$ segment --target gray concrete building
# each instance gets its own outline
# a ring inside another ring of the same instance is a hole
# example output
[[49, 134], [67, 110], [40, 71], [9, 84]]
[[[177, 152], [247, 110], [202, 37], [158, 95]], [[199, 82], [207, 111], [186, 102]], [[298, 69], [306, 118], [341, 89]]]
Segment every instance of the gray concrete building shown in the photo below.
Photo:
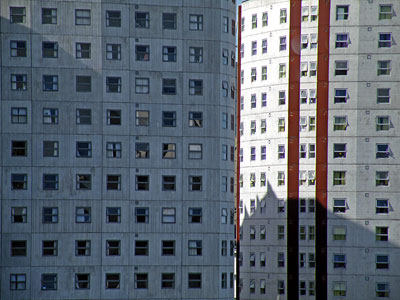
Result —
[[1, 299], [233, 299], [234, 208], [234, 155], [236, 80], [235, 49], [236, 5], [234, 0], [122, 0], [118, 1], [98, 0], [72, 1], [6, 0], [0, 3], [1, 162], [0, 166], [1, 186], [1, 253], [0, 257]]

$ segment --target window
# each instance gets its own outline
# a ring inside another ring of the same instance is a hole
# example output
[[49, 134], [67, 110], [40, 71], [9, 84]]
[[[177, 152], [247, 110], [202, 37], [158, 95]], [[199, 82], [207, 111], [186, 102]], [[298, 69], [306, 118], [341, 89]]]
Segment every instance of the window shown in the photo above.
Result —
[[222, 289], [226, 289], [227, 287], [227, 273], [221, 273], [221, 287]]
[[385, 60], [383, 61], [378, 61], [378, 65], [377, 74], [378, 76], [385, 75], [391, 75], [391, 61], [389, 60]]
[[42, 240], [42, 256], [57, 256], [58, 254], [58, 241], [56, 240], [52, 240], [48, 241], [44, 240], [43, 242]]
[[309, 102], [311, 104], [315, 104], [316, 102], [316, 90], [314, 89], [310, 89], [309, 92], [309, 99], [310, 97]]
[[106, 59], [109, 60], [120, 60], [121, 58], [121, 45], [119, 44], [106, 44]]
[[135, 24], [136, 28], [149, 28], [150, 26], [150, 16], [148, 12], [135, 12]]
[[282, 36], [278, 39], [280, 39], [279, 47], [279, 51], [285, 51], [286, 49], [286, 36]]
[[91, 223], [91, 207], [76, 207], [76, 223]]
[[76, 143], [76, 157], [83, 157], [88, 158], [92, 157], [92, 144], [91, 142], [83, 141], [79, 141], [77, 142]]
[[162, 223], [166, 224], [170, 223], [171, 224], [176, 222], [176, 209], [174, 208], [162, 208]]
[[390, 48], [392, 44], [392, 38], [391, 33], [379, 33], [378, 48]]
[[201, 191], [202, 189], [202, 176], [189, 176], [189, 191]]
[[198, 15], [190, 14], [189, 17], [189, 30], [202, 31], [203, 29], [203, 15]]
[[285, 157], [285, 145], [278, 145], [278, 159], [284, 159]]
[[57, 290], [57, 274], [41, 274], [41, 290]]
[[43, 42], [42, 45], [42, 57], [45, 58], [57, 58], [58, 56], [58, 42]]
[[333, 150], [334, 154], [333, 157], [336, 158], [346, 158], [346, 144], [339, 143], [341, 144], [333, 144]]
[[23, 107], [12, 107], [11, 110], [11, 123], [14, 124], [26, 124], [27, 122], [27, 108]]
[[43, 190], [58, 190], [58, 186], [59, 180], [58, 174], [43, 174]]
[[136, 57], [136, 61], [149, 61], [150, 59], [149, 47], [150, 48], [148, 45], [136, 45], [135, 48]]
[[89, 174], [77, 174], [76, 177], [76, 189], [79, 190], [91, 190], [91, 175]]
[[42, 86], [43, 91], [58, 91], [58, 75], [43, 75], [42, 82], [43, 83]]
[[121, 252], [121, 244], [120, 240], [107, 240], [106, 243], [106, 255], [109, 256], [120, 256]]
[[349, 34], [347, 33], [337, 33], [336, 36], [335, 48], [348, 48], [349, 44]]
[[136, 110], [136, 126], [149, 126], [149, 111], [140, 110]]
[[263, 39], [262, 42], [262, 54], [266, 54], [268, 51], [268, 44], [267, 39]]
[[137, 143], [135, 144], [136, 158], [149, 158], [150, 153], [149, 150], [149, 143]]
[[119, 142], [107, 142], [106, 146], [107, 154], [107, 158], [120, 158], [121, 156], [121, 143]]
[[389, 172], [387, 171], [376, 171], [376, 186], [388, 186], [389, 184]]
[[390, 117], [388, 116], [377, 116], [376, 119], [376, 131], [386, 131], [390, 129], [391, 125]]
[[135, 93], [140, 94], [148, 94], [149, 92], [150, 87], [149, 86], [149, 78], [135, 78]]
[[346, 185], [346, 171], [333, 171], [333, 184], [334, 186], [339, 185]]
[[222, 147], [221, 155], [222, 154], [221, 158], [224, 162], [225, 161], [228, 159], [228, 146], [223, 144]]
[[91, 254], [91, 241], [89, 240], [76, 240], [75, 243], [75, 256], [90, 256]]
[[121, 175], [107, 175], [107, 181], [106, 186], [107, 190], [121, 190]]
[[304, 34], [302, 35], [301, 36], [301, 43], [302, 49], [307, 49], [308, 47], [309, 40], [308, 38], [308, 34]]
[[283, 294], [285, 294], [285, 282], [282, 280], [278, 280], [277, 283], [277, 291], [278, 295]]
[[314, 213], [315, 211], [315, 199], [311, 198], [312, 199], [308, 199], [308, 212], [310, 213]]
[[227, 242], [226, 240], [222, 240], [221, 243], [221, 256], [227, 256]]
[[26, 41], [10, 41], [10, 56], [13, 57], [26, 57], [26, 53], [27, 49], [26, 45]]
[[255, 161], [256, 159], [256, 149], [255, 147], [251, 147], [250, 150], [250, 159], [251, 161]]
[[82, 25], [87, 26], [91, 25], [91, 11], [86, 9], [76, 9], [75, 12], [75, 25]]
[[348, 61], [335, 61], [335, 76], [340, 76], [349, 74], [348, 73]]
[[376, 255], [376, 269], [389, 269], [389, 256], [387, 255]]
[[388, 241], [389, 231], [389, 227], [385, 227], [377, 226], [376, 229], [376, 241]]
[[25, 74], [11, 74], [11, 90], [14, 91], [26, 91], [27, 89], [27, 75]]
[[191, 159], [202, 159], [202, 144], [189, 144], [188, 147], [188, 158]]
[[387, 199], [376, 199], [376, 214], [388, 214], [389, 212], [389, 200]]
[[262, 15], [262, 27], [268, 26], [268, 12], [263, 12]]
[[307, 175], [306, 171], [299, 171], [299, 185], [302, 186], [300, 185], [305, 185], [305, 184], [307, 180]]
[[135, 256], [148, 256], [149, 254], [149, 242], [146, 240], [135, 240]]
[[162, 273], [161, 276], [161, 288], [164, 289], [174, 289], [175, 287], [175, 273]]
[[229, 55], [229, 51], [227, 49], [223, 49], [222, 52], [222, 61], [224, 65], [228, 65]]
[[251, 44], [252, 45], [251, 48], [251, 53], [252, 55], [256, 55], [257, 53], [257, 41], [252, 41]]
[[278, 121], [278, 132], [285, 132], [285, 118], [279, 118]]
[[227, 208], [222, 208], [221, 211], [221, 224], [228, 224], [228, 212]]
[[190, 47], [189, 50], [189, 62], [192, 63], [202, 63], [203, 61], [203, 48], [201, 47]]
[[188, 255], [191, 256], [202, 256], [202, 241], [200, 240], [189, 240], [188, 243]]
[[229, 18], [224, 16], [223, 19], [223, 32], [228, 33], [229, 31]]
[[105, 276], [105, 288], [108, 289], [120, 289], [120, 274], [118, 273], [106, 273]]
[[90, 59], [91, 57], [91, 44], [89, 43], [76, 43], [76, 58], [79, 59]]
[[300, 199], [299, 205], [299, 209], [300, 213], [305, 213], [306, 211], [306, 199]]
[[346, 254], [333, 254], [333, 267], [336, 268], [346, 268]]
[[278, 172], [277, 177], [277, 184], [278, 186], [282, 186], [285, 185], [285, 173], [283, 172]]
[[202, 95], [203, 93], [203, 80], [196, 80], [190, 79], [189, 82], [189, 95]]
[[280, 24], [283, 24], [287, 22], [287, 10], [285, 9], [280, 9]]
[[277, 228], [277, 239], [280, 240], [284, 240], [285, 238], [285, 227], [282, 225], [278, 225]]
[[305, 22], [309, 20], [309, 7], [307, 6], [302, 6], [302, 13], [301, 11], [302, 22]]
[[252, 29], [258, 28], [257, 27], [257, 14], [253, 14], [252, 17]]
[[347, 118], [347, 116], [334, 116], [334, 120], [333, 129], [335, 131], [342, 130], [346, 130], [348, 125]]
[[376, 297], [389, 297], [389, 283], [376, 283]]
[[121, 125], [121, 110], [107, 110], [107, 125]]
[[285, 78], [286, 78], [286, 64], [279, 64], [279, 77], [280, 79]]
[[347, 286], [346, 282], [333, 282], [333, 294], [334, 296], [338, 296], [345, 297], [347, 292]]
[[27, 208], [25, 207], [12, 207], [11, 210], [11, 223], [27, 223]]
[[27, 241], [23, 240], [15, 240], [11, 241], [11, 256], [27, 256]]
[[16, 274], [12, 273], [11, 275], [10, 273], [10, 290], [26, 290], [26, 274]]
[[135, 215], [136, 223], [149, 223], [149, 208], [143, 207], [145, 208], [137, 207], [135, 209]]
[[240, 54], [241, 58], [244, 58], [244, 44], [241, 44], [240, 49]]
[[149, 176], [147, 175], [136, 175], [136, 190], [139, 191], [148, 191], [149, 189]]
[[349, 6], [347, 5], [337, 5], [336, 8], [336, 20], [348, 20], [349, 12]]
[[202, 112], [189, 112], [189, 127], [202, 127], [203, 125], [203, 116]]
[[262, 66], [261, 70], [262, 68], [261, 76], [261, 80], [267, 80], [267, 66]]
[[317, 42], [318, 38], [317, 34], [310, 34], [310, 49], [316, 49], [317, 47]]
[[379, 20], [388, 20], [392, 19], [393, 15], [393, 10], [392, 5], [388, 4], [384, 5], [379, 5]]
[[347, 231], [346, 227], [342, 226], [340, 227], [333, 227], [333, 240], [338, 241], [342, 241], [346, 240], [347, 232]]
[[22, 174], [14, 173], [12, 174], [11, 175], [11, 186], [12, 190], [26, 190], [28, 182], [27, 181], [27, 174]]
[[284, 91], [279, 91], [278, 101], [278, 105], [285, 105], [286, 99], [286, 92]]
[[11, 155], [14, 156], [27, 156], [28, 149], [27, 148], [27, 141], [11, 141]]
[[345, 213], [347, 209], [346, 199], [333, 199], [333, 212], [336, 213]]
[[106, 92], [109, 93], [121, 93], [121, 77], [106, 77]]
[[165, 191], [175, 191], [176, 187], [176, 177], [174, 176], [162, 176], [162, 190]]
[[264, 119], [260, 120], [260, 130], [261, 134], [266, 133], [267, 126], [266, 121], [267, 120]]
[[261, 146], [260, 148], [261, 160], [266, 160], [266, 146]]
[[162, 158], [165, 159], [175, 159], [176, 157], [176, 144], [163, 144], [162, 147]]
[[[250, 240], [255, 240], [256, 236], [256, 232], [255, 227], [256, 226], [252, 225], [248, 228], [250, 228], [250, 232], [249, 236]], [[253, 204], [254, 204], [253, 206], [251, 205], [250, 212], [252, 214], [254, 214], [255, 213], [255, 202], [254, 200], [251, 201], [254, 202], [250, 204]]]
[[[306, 295], [306, 281], [299, 281], [299, 294], [302, 295]], [[303, 261], [301, 263], [304, 267], [305, 262]], [[302, 255], [306, 255], [303, 253], [299, 254]], [[303, 256], [300, 256], [300, 260], [302, 257]]]
[[109, 223], [120, 223], [121, 221], [121, 208], [119, 207], [107, 207], [106, 210], [106, 222]]
[[176, 79], [163, 79], [162, 82], [162, 94], [167, 95], [175, 95], [176, 93]]
[[45, 223], [58, 223], [58, 207], [43, 207], [42, 216], [42, 222]]
[[[176, 62], [177, 58], [177, 48], [175, 47], [167, 46], [163, 46], [163, 61], [166, 62]], [[174, 80], [176, 81], [175, 78]]]
[[106, 27], [121, 27], [121, 11], [108, 11], [107, 9], [106, 14]]
[[390, 88], [378, 88], [377, 91], [377, 103], [379, 104], [386, 103], [390, 103]]
[[309, 253], [308, 256], [308, 262], [309, 260], [308, 267], [311, 268], [315, 268], [315, 254], [313, 253]]
[[26, 21], [26, 8], [24, 7], [10, 7], [10, 23], [25, 23]]
[[76, 273], [75, 276], [75, 289], [90, 289], [90, 274], [82, 273]]
[[308, 62], [302, 62], [301, 65], [301, 75], [302, 77], [306, 77], [308, 74]]
[[347, 89], [335, 89], [334, 103], [347, 103], [348, 95]]
[[189, 273], [188, 276], [188, 288], [201, 288], [202, 282], [202, 274], [200, 273]]
[[91, 76], [76, 76], [76, 92], [91, 92]]
[[174, 256], [175, 254], [175, 241], [173, 240], [166, 240], [162, 241], [162, 255], [165, 256]]
[[256, 68], [252, 68], [251, 71], [251, 82], [252, 82], [256, 81], [257, 77], [257, 73]]

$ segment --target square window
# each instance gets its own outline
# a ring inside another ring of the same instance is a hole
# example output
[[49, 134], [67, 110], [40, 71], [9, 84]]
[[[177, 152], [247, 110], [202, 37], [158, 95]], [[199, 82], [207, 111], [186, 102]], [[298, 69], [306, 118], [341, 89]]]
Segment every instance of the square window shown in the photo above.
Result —
[[12, 273], [11, 275], [10, 273], [10, 290], [26, 290], [26, 274], [16, 274]]
[[201, 288], [202, 282], [202, 274], [200, 273], [189, 273], [188, 276], [188, 288]]
[[43, 75], [42, 80], [42, 90], [45, 91], [58, 91], [58, 75]]
[[177, 60], [177, 47], [167, 46], [163, 46], [163, 62], [176, 62]]
[[26, 91], [27, 89], [27, 75], [25, 74], [11, 74], [11, 90], [14, 91]]
[[149, 146], [150, 148], [149, 143], [136, 143], [135, 146], [136, 158], [149, 158], [150, 153], [149, 150], [150, 152]]
[[121, 77], [106, 77], [106, 92], [109, 93], [121, 93]]
[[58, 223], [58, 207], [43, 207], [42, 214], [42, 223]]
[[24, 7], [10, 7], [10, 23], [25, 23], [26, 21], [26, 8]]
[[27, 141], [11, 141], [11, 156], [15, 156], [26, 157], [27, 155], [28, 150], [27, 147]]
[[58, 254], [58, 241], [56, 240], [45, 240], [43, 241], [42, 242], [42, 256], [57, 256]]
[[57, 24], [57, 9], [55, 8], [42, 8], [42, 24]]
[[121, 45], [119, 44], [106, 44], [106, 59], [109, 60], [121, 60]]
[[175, 287], [175, 274], [173, 273], [162, 273], [161, 276], [161, 288], [174, 289]]
[[77, 141], [76, 144], [76, 157], [84, 158], [88, 158], [92, 157], [92, 143], [88, 141]]
[[57, 274], [41, 274], [41, 290], [57, 290]]
[[347, 117], [348, 116], [334, 116], [334, 120], [333, 129], [335, 131], [342, 130], [346, 130], [348, 126]]
[[76, 207], [76, 223], [91, 223], [91, 207]]
[[376, 214], [388, 214], [389, 212], [389, 200], [387, 199], [376, 199]]
[[162, 223], [167, 224], [171, 224], [176, 222], [176, 209], [174, 208], [162, 208]]
[[90, 274], [84, 273], [76, 273], [75, 276], [75, 289], [90, 289]]
[[390, 33], [379, 33], [378, 48], [390, 48], [392, 44], [392, 34]]
[[203, 61], [203, 48], [201, 47], [190, 47], [189, 50], [189, 62], [192, 63], [202, 63]]
[[136, 126], [149, 126], [149, 111], [145, 110], [136, 110], [135, 114], [136, 118]]
[[11, 123], [14, 124], [27, 124], [27, 108], [25, 107], [12, 107], [11, 110]]
[[87, 9], [75, 9], [75, 25], [88, 26], [92, 25], [91, 24], [91, 11]]
[[189, 224], [190, 223], [202, 223], [202, 208], [189, 208], [188, 213]]
[[108, 289], [120, 289], [120, 273], [106, 273], [105, 276], [105, 288]]
[[346, 199], [333, 199], [333, 212], [336, 213], [345, 213], [347, 209]]
[[165, 256], [174, 256], [175, 254], [175, 241], [173, 240], [163, 240], [162, 243], [162, 255]]
[[348, 73], [348, 61], [335, 61], [335, 71], [334, 75], [336, 76], [340, 76], [347, 75]]
[[346, 185], [346, 171], [333, 171], [333, 184], [334, 186], [339, 185]]
[[202, 144], [189, 144], [188, 147], [188, 158], [191, 159], [202, 159]]
[[121, 125], [121, 110], [114, 110], [109, 109], [108, 111], [107, 109], [107, 125]]
[[163, 29], [169, 29], [173, 30], [177, 28], [177, 14], [175, 13], [163, 13], [162, 16], [162, 25]]
[[202, 31], [203, 29], [203, 15], [198, 15], [190, 14], [189, 17], [189, 30]]
[[388, 298], [389, 296], [389, 283], [376, 283], [376, 297], [383, 297]]
[[335, 94], [334, 99], [334, 103], [347, 103], [347, 99], [349, 98], [347, 89], [336, 89], [334, 90]]
[[149, 28], [150, 26], [150, 17], [149, 12], [135, 12], [135, 24], [136, 28]]
[[11, 186], [12, 190], [26, 190], [28, 182], [27, 181], [28, 175], [26, 174], [20, 174], [15, 173], [11, 174]]
[[339, 143], [341, 144], [333, 144], [333, 150], [334, 154], [333, 157], [336, 158], [346, 158], [346, 144]]
[[75, 243], [75, 256], [90, 256], [91, 254], [91, 241], [89, 240], [76, 240]]
[[106, 256], [120, 256], [121, 254], [121, 241], [119, 240], [107, 240], [106, 243]]
[[198, 80], [190, 79], [189, 82], [189, 95], [197, 95], [201, 96], [203, 93], [203, 80]]
[[27, 207], [12, 207], [11, 210], [11, 223], [27, 223]]
[[377, 91], [377, 103], [380, 104], [386, 104], [390, 103], [390, 88], [378, 88]]
[[387, 171], [376, 171], [376, 186], [388, 186], [389, 184], [389, 172]]
[[107, 207], [106, 210], [106, 222], [109, 223], [121, 223], [121, 208], [119, 207]]
[[121, 158], [122, 152], [121, 147], [121, 143], [119, 142], [107, 142], [106, 147], [107, 154], [106, 152], [107, 158]]
[[91, 109], [76, 109], [76, 124], [83, 125], [91, 125]]
[[76, 92], [91, 92], [92, 83], [91, 82], [91, 76], [76, 76]]
[[176, 189], [176, 176], [162, 176], [162, 190], [165, 191], [175, 191]]
[[346, 282], [333, 282], [333, 295], [336, 296], [345, 297], [347, 293], [347, 286]]
[[336, 8], [336, 20], [348, 20], [349, 12], [349, 6], [347, 5], [337, 5]]
[[135, 273], [135, 289], [147, 289], [148, 287], [148, 274], [146, 273]]
[[149, 189], [149, 175], [136, 175], [136, 190], [139, 191], [148, 191]]
[[176, 144], [175, 144], [169, 143], [171, 144], [162, 144], [162, 158], [165, 159], [175, 159], [176, 157]]
[[203, 113], [201, 112], [189, 112], [189, 127], [203, 127]]
[[13, 57], [26, 57], [27, 48], [26, 43], [26, 41], [10, 41], [10, 56]]
[[43, 124], [58, 124], [58, 109], [56, 108], [43, 108]]
[[43, 190], [58, 190], [59, 178], [58, 174], [43, 174]]
[[393, 9], [391, 4], [385, 4], [383, 5], [379, 5], [379, 20], [391, 20], [393, 16]]
[[106, 184], [107, 190], [121, 190], [121, 175], [107, 175], [107, 182]]
[[162, 94], [165, 95], [176, 95], [177, 90], [176, 85], [176, 79], [162, 79]]
[[106, 13], [106, 27], [121, 27], [121, 11], [111, 11], [107, 10]]
[[90, 59], [91, 57], [91, 44], [89, 43], [76, 43], [76, 58], [79, 59]]
[[27, 241], [23, 240], [15, 240], [11, 241], [11, 256], [27, 256]]
[[162, 126], [165, 127], [176, 127], [176, 112], [174, 111], [163, 111], [162, 114]]
[[376, 241], [388, 241], [389, 233], [389, 227], [376, 226]]
[[189, 176], [189, 191], [202, 191], [202, 176]]
[[42, 57], [45, 58], [58, 58], [58, 42], [42, 42]]
[[391, 125], [390, 117], [388, 116], [377, 116], [376, 119], [376, 131], [387, 131], [390, 129]]
[[389, 269], [389, 255], [376, 255], [376, 269]]
[[150, 47], [147, 45], [136, 45], [135, 48], [136, 57], [136, 61], [149, 61], [150, 59], [150, 52], [149, 52]]
[[135, 209], [135, 215], [136, 223], [149, 223], [149, 208], [137, 207]]
[[150, 90], [149, 83], [149, 78], [135, 78], [135, 93], [140, 94], [149, 94], [149, 88]]
[[381, 60], [383, 61], [378, 61], [378, 65], [377, 74], [378, 76], [387, 75], [391, 75], [391, 61], [389, 60]]
[[146, 240], [135, 240], [135, 256], [148, 256], [149, 254], [149, 242]]
[[346, 254], [334, 254], [333, 257], [333, 267], [336, 268], [346, 268]]
[[91, 190], [91, 175], [89, 174], [77, 174], [76, 177], [76, 189], [79, 190]]
[[337, 33], [336, 36], [335, 48], [348, 48], [349, 44], [349, 34], [347, 33]]
[[333, 240], [338, 241], [344, 241], [346, 240], [347, 232], [347, 228], [343, 226], [339, 227], [333, 227]]

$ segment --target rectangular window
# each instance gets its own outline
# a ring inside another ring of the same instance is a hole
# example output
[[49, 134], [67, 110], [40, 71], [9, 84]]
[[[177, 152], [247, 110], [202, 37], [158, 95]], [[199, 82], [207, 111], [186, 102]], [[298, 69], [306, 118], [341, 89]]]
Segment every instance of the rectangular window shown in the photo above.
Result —
[[24, 7], [10, 7], [10, 23], [25, 23], [26, 21], [26, 8]]
[[336, 213], [345, 213], [347, 209], [346, 199], [333, 199], [333, 212]]
[[280, 79], [285, 78], [286, 78], [286, 64], [279, 64], [279, 77]]
[[188, 147], [188, 158], [191, 159], [202, 159], [202, 144], [189, 144]]
[[202, 256], [202, 241], [200, 240], [189, 240], [188, 243], [188, 255], [191, 256]]
[[149, 126], [149, 111], [141, 110], [136, 110], [136, 126]]
[[91, 207], [76, 207], [76, 223], [91, 223]]
[[335, 48], [348, 48], [349, 44], [349, 34], [347, 33], [336, 33], [336, 37]]
[[57, 290], [57, 274], [41, 274], [41, 290]]
[[135, 210], [135, 217], [136, 223], [149, 223], [149, 208], [145, 207], [136, 207]]
[[333, 282], [333, 295], [336, 296], [345, 297], [347, 292], [347, 286], [346, 282]]
[[309, 103], [311, 104], [315, 104], [317, 99], [316, 98], [316, 90], [314, 89], [310, 89], [309, 92]]
[[203, 127], [203, 113], [201, 112], [189, 112], [189, 127]]
[[336, 20], [348, 20], [349, 12], [349, 5], [337, 5], [336, 8]]
[[107, 158], [121, 158], [121, 143], [119, 142], [107, 142], [106, 146], [107, 152]]
[[91, 92], [91, 86], [92, 88], [91, 80], [91, 76], [76, 76], [76, 92]]
[[285, 258], [284, 253], [280, 252], [277, 255], [277, 264], [278, 268], [283, 268], [285, 265]]
[[75, 276], [75, 289], [90, 289], [90, 274], [82, 273], [76, 273]]
[[287, 21], [287, 10], [285, 9], [280, 9], [280, 24], [285, 24]]
[[12, 107], [11, 110], [11, 123], [14, 124], [26, 124], [27, 122], [27, 108], [23, 107]]
[[334, 154], [333, 157], [336, 158], [346, 158], [346, 144], [339, 143], [341, 144], [333, 144], [333, 150]]
[[163, 46], [163, 62], [176, 62], [177, 58], [177, 49], [176, 47], [168, 46]]
[[26, 41], [10, 41], [10, 56], [13, 57], [26, 57], [27, 48], [26, 45]]
[[302, 35], [301, 36], [301, 43], [302, 49], [307, 49], [308, 47], [309, 40], [308, 35], [309, 34], [304, 34]]
[[26, 190], [28, 182], [27, 183], [28, 177], [28, 175], [26, 174], [22, 174], [14, 173], [12, 174], [11, 175], [11, 186], [12, 190]]
[[222, 61], [224, 65], [228, 65], [229, 57], [229, 51], [227, 49], [223, 49], [222, 52]]
[[91, 25], [91, 11], [86, 9], [76, 9], [75, 12], [75, 25], [78, 25], [87, 26]]
[[121, 93], [121, 77], [106, 77], [106, 92], [109, 93]]
[[261, 76], [261, 80], [267, 80], [267, 66], [262, 66], [261, 70], [262, 68]]
[[150, 148], [149, 143], [136, 143], [135, 146], [135, 150], [136, 154], [135, 157], [138, 158], [149, 158], [150, 153], [149, 150], [150, 152], [149, 146]]
[[58, 190], [59, 179], [58, 174], [43, 174], [43, 190]]
[[106, 59], [109, 60], [121, 60], [121, 45], [119, 44], [106, 44]]
[[162, 25], [163, 29], [168, 29], [173, 30], [177, 28], [177, 14], [175, 13], [163, 13], [162, 16]]
[[333, 171], [333, 184], [334, 186], [339, 185], [346, 185], [346, 171]]
[[80, 141], [76, 142], [76, 157], [81, 157], [88, 158], [92, 157], [92, 143], [88, 141]]
[[28, 151], [27, 146], [27, 141], [11, 141], [11, 155], [14, 156], [23, 156], [21, 157], [27, 156]]
[[379, 5], [379, 20], [391, 20], [393, 16], [393, 9], [391, 4], [382, 4], [384, 5]]
[[107, 10], [106, 13], [106, 27], [121, 27], [121, 11], [111, 11]]
[[162, 176], [162, 190], [165, 191], [175, 191], [176, 189], [176, 177], [174, 176]]
[[347, 230], [347, 228], [343, 226], [339, 227], [333, 227], [333, 240], [338, 241], [342, 241], [346, 240]]
[[346, 254], [333, 254], [333, 267], [336, 268], [346, 268]]
[[262, 27], [268, 26], [268, 12], [263, 12], [262, 15]]
[[109, 223], [120, 223], [121, 221], [121, 208], [119, 207], [107, 207], [106, 210], [106, 222]]
[[91, 57], [91, 44], [89, 43], [76, 43], [76, 58], [79, 59], [90, 59]]
[[10, 290], [26, 290], [26, 274], [16, 274], [12, 273], [11, 275], [10, 273]]
[[376, 269], [389, 269], [389, 256], [387, 255], [376, 255]]
[[162, 241], [162, 255], [165, 256], [174, 256], [175, 254], [175, 241], [173, 240], [166, 240]]
[[27, 75], [25, 74], [11, 74], [11, 90], [14, 91], [26, 91], [27, 89]]
[[335, 131], [342, 130], [346, 130], [348, 125], [347, 118], [347, 116], [334, 116], [334, 120], [333, 129]]
[[200, 273], [188, 273], [188, 288], [201, 288], [202, 286], [202, 274]]
[[334, 103], [347, 103], [348, 95], [347, 89], [335, 89]]
[[279, 46], [279, 51], [285, 51], [286, 49], [286, 36], [282, 36], [278, 39], [280, 39]]
[[149, 254], [149, 242], [146, 240], [136, 240], [135, 243], [135, 256], [148, 256]]
[[136, 175], [136, 182], [135, 186], [137, 191], [148, 191], [149, 189], [149, 175]]
[[56, 240], [45, 240], [43, 241], [42, 242], [42, 256], [57, 256], [58, 254], [58, 241]]
[[27, 208], [25, 207], [12, 207], [11, 210], [11, 223], [27, 223]]
[[379, 33], [378, 48], [390, 48], [392, 44], [392, 37], [391, 33]]
[[149, 28], [150, 26], [150, 16], [148, 12], [135, 12], [135, 24], [136, 28]]
[[335, 61], [335, 76], [340, 76], [347, 75], [348, 73], [348, 61]]
[[378, 76], [385, 75], [391, 75], [391, 62], [392, 61], [388, 60], [377, 61], [377, 74]]
[[279, 118], [278, 121], [278, 132], [285, 132], [285, 118]]
[[263, 39], [262, 42], [262, 54], [266, 54], [268, 51], [268, 44], [267, 39]]
[[42, 45], [42, 57], [45, 58], [57, 58], [58, 56], [58, 42], [43, 42]]
[[165, 95], [176, 95], [176, 79], [164, 79], [166, 78], [162, 79], [162, 94]]
[[118, 273], [106, 273], [105, 276], [105, 289], [120, 289], [120, 274]]
[[135, 93], [140, 94], [149, 94], [149, 88], [150, 90], [149, 83], [149, 78], [135, 78]]
[[302, 22], [308, 22], [309, 18], [309, 7], [307, 6], [302, 6], [301, 16], [302, 20]]
[[189, 62], [192, 63], [202, 63], [203, 61], [203, 48], [201, 47], [190, 47], [189, 50]]
[[43, 75], [42, 80], [42, 90], [45, 91], [58, 91], [58, 75]]
[[23, 240], [12, 240], [11, 243], [11, 256], [27, 256], [27, 241]]
[[390, 88], [378, 88], [377, 91], [377, 103], [380, 104], [385, 103], [383, 104], [390, 103]]
[[389, 200], [387, 199], [376, 199], [376, 214], [388, 214], [389, 212]]
[[376, 297], [384, 298], [388, 298], [389, 296], [389, 283], [378, 283], [380, 282], [376, 283]]
[[58, 109], [56, 108], [43, 108], [43, 124], [58, 124]]
[[89, 240], [76, 240], [75, 243], [75, 256], [90, 256], [91, 254], [91, 241]]
[[376, 229], [376, 241], [388, 241], [389, 233], [389, 227], [383, 227], [377, 226]]
[[202, 95], [203, 93], [203, 80], [196, 80], [190, 79], [189, 82], [189, 95]]
[[121, 125], [121, 110], [107, 110], [107, 125]]
[[390, 129], [391, 125], [390, 117], [388, 116], [377, 116], [376, 119], [376, 131], [387, 131]]
[[42, 216], [42, 222], [45, 223], [58, 223], [58, 207], [43, 207]]
[[189, 191], [202, 191], [202, 176], [189, 176]]
[[162, 223], [170, 224], [175, 223], [176, 223], [176, 209], [174, 208], [162, 208]]
[[389, 172], [387, 171], [376, 171], [376, 186], [388, 186], [389, 184]]
[[107, 240], [106, 243], [106, 255], [109, 256], [120, 256], [121, 252], [121, 244], [120, 240]]
[[121, 175], [107, 175], [107, 181], [106, 186], [107, 190], [121, 190]]
[[174, 289], [175, 287], [175, 273], [162, 273], [161, 276], [161, 288], [164, 289]]
[[189, 30], [202, 31], [203, 29], [203, 15], [198, 15], [190, 14], [189, 17]]
[[176, 157], [176, 144], [172, 144], [173, 143], [169, 144], [162, 144], [162, 158], [165, 159], [175, 159]]

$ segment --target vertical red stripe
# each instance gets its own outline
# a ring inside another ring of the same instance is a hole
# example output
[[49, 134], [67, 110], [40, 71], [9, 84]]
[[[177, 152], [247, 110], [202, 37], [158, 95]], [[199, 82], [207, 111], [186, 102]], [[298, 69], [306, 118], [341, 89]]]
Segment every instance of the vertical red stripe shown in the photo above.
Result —
[[328, 147], [328, 118], [329, 96], [329, 51], [330, 19], [330, 1], [320, 0], [319, 3], [318, 43], [318, 73], [317, 94], [318, 98], [317, 103], [317, 120], [316, 143], [316, 214], [316, 241], [315, 245], [316, 261], [316, 299], [322, 300], [327, 299], [327, 204], [327, 175]]
[[300, 60], [301, 38], [301, 0], [290, 0], [289, 47], [289, 68], [288, 103], [288, 152], [287, 181], [287, 214], [287, 290], [288, 299], [298, 299], [299, 295], [299, 272], [298, 268], [299, 244], [298, 232], [299, 216], [298, 214], [299, 208], [298, 204], [299, 192], [299, 122], [300, 106], [299, 102], [300, 94]]

